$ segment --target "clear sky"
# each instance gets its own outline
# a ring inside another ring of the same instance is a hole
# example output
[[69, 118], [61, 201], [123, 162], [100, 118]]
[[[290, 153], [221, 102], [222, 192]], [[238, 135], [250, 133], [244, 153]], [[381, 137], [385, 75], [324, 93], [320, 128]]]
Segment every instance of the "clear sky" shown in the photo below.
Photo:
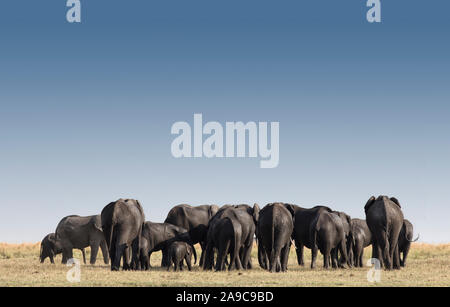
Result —
[[[363, 207], [370, 196], [383, 194], [399, 198], [405, 214], [425, 242], [450, 242], [450, 119], [450, 2], [446, 0], [420, 1], [382, 1], [382, 24], [369, 24], [366, 20], [366, 1], [306, 0], [180, 0], [162, 1], [138, 0], [128, 1], [82, 0], [82, 24], [68, 24], [65, 19], [65, 0], [2, 0], [0, 15], [0, 242], [33, 242], [53, 231], [62, 217], [73, 214], [86, 215], [99, 214], [106, 204], [121, 197], [136, 198], [142, 202], [148, 220], [163, 221], [170, 208], [179, 203], [203, 204], [291, 202], [306, 207], [323, 204], [360, 218], [364, 217]], [[280, 163], [277, 169], [259, 169], [259, 159], [174, 159], [170, 152], [172, 124], [177, 121], [193, 122], [193, 113], [202, 113], [205, 121], [280, 121]]]

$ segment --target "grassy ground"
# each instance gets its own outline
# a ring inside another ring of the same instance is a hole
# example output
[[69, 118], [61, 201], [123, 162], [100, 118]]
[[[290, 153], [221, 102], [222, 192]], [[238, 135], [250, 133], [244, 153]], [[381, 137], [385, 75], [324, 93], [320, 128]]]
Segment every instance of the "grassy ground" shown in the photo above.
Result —
[[[296, 263], [295, 253], [292, 249], [289, 261], [289, 269], [288, 273], [272, 274], [264, 271], [257, 267], [256, 248], [253, 252], [253, 263], [256, 268], [250, 271], [240, 272], [226, 272], [220, 273], [204, 272], [196, 266], [192, 272], [168, 272], [159, 268], [161, 253], [152, 254], [152, 264], [155, 268], [147, 272], [111, 272], [108, 266], [103, 263], [100, 251], [96, 266], [86, 265], [81, 265], [81, 282], [73, 284], [67, 281], [66, 274], [70, 268], [61, 264], [61, 255], [56, 258], [57, 264], [51, 265], [47, 259], [45, 265], [38, 262], [39, 244], [26, 244], [16, 245], [0, 243], [0, 286], [169, 286], [211, 286], [215, 287], [230, 286], [238, 287], [253, 286], [257, 287], [264, 286], [270, 287], [275, 286], [411, 286], [450, 286], [450, 244], [440, 245], [414, 244], [412, 247], [407, 268], [393, 272], [381, 271], [381, 283], [375, 284], [369, 283], [366, 276], [369, 268], [338, 270], [325, 270], [321, 268], [310, 270], [310, 251], [305, 249], [306, 267], [299, 267]], [[81, 260], [81, 253], [74, 250], [74, 257]], [[371, 251], [366, 249], [365, 258], [369, 259]], [[322, 265], [322, 257], [318, 258], [318, 265]], [[87, 260], [90, 252], [87, 250]]]

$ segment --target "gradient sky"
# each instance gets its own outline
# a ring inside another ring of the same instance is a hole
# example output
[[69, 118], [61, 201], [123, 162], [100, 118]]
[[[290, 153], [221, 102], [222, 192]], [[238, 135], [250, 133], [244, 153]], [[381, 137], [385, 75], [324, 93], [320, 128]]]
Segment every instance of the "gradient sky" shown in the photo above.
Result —
[[[424, 242], [450, 242], [450, 119], [450, 2], [446, 0], [420, 1], [382, 1], [382, 24], [368, 24], [364, 0], [343, 1], [327, 0], [178, 0], [164, 1], [136, 0], [130, 1], [82, 0], [82, 24], [67, 24], [65, 0], [2, 0], [0, 20], [0, 242], [35, 242], [53, 231], [61, 218], [73, 214], [86, 215], [99, 214], [106, 204], [121, 197], [140, 199], [148, 220], [162, 222], [170, 208], [179, 203], [203, 204], [291, 202], [306, 207], [322, 204], [360, 218], [365, 217], [363, 208], [369, 196], [388, 195], [399, 198], [406, 218], [412, 221]], [[259, 159], [176, 159], [171, 156], [171, 125], [177, 121], [193, 122], [193, 113], [202, 113], [204, 121], [280, 121], [280, 163], [277, 169], [259, 169]]]

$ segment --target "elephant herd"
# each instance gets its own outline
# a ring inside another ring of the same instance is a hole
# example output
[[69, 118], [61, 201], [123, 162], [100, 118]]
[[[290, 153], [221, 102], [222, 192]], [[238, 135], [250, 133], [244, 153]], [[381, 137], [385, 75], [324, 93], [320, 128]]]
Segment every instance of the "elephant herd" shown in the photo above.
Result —
[[317, 206], [313, 208], [303, 208], [294, 204], [280, 203], [271, 203], [261, 209], [258, 205], [205, 205], [201, 206], [179, 205], [171, 209], [164, 223], [156, 223], [145, 221], [144, 211], [139, 201], [131, 199], [120, 199], [107, 205], [99, 215], [86, 217], [70, 216], [63, 218], [57, 227], [55, 232], [48, 235], [41, 241], [40, 261], [44, 262], [47, 257], [54, 263], [54, 255], [62, 253], [62, 263], [73, 257], [72, 249], [81, 249], [86, 264], [84, 249], [90, 246], [91, 252], [90, 264], [95, 263], [99, 248], [102, 250], [105, 264], [111, 263], [111, 270], [118, 271], [121, 265], [123, 270], [147, 270], [151, 269], [150, 258], [153, 252], [162, 251], [162, 259], [161, 266], [169, 270], [173, 266], [175, 270], [182, 270], [185, 262], [189, 270], [192, 269], [192, 255], [196, 265], [197, 256], [194, 244], [200, 244], [201, 252], [199, 263], [204, 270], [245, 270], [252, 269], [252, 250], [256, 236], [258, 260], [260, 267], [271, 272], [286, 272], [291, 245], [295, 246], [298, 264], [304, 266], [304, 246], [311, 250], [311, 268], [315, 269], [318, 251], [323, 255], [323, 268], [363, 267], [363, 250], [372, 244], [372, 258], [377, 258], [385, 269], [399, 269], [405, 265], [413, 237], [413, 226], [403, 215], [400, 203], [396, 198], [384, 196], [370, 198], [364, 208], [366, 219], [353, 219], [344, 212], [335, 211], [325, 206]]

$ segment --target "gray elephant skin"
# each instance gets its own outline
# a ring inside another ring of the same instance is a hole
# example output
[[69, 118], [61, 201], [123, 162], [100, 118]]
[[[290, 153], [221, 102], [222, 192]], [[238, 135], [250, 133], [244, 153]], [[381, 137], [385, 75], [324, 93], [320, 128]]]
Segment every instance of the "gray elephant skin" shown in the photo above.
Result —
[[142, 231], [140, 250], [140, 260], [142, 269], [147, 270], [151, 267], [150, 263], [151, 253], [158, 251], [163, 251], [162, 263], [161, 266], [164, 267], [168, 266], [167, 257], [167, 249], [173, 241], [180, 241], [192, 244], [192, 242], [189, 233], [186, 229], [167, 223], [155, 223], [147, 221], [144, 224]]
[[351, 217], [344, 212], [336, 211], [332, 212], [337, 215], [341, 220], [345, 236], [346, 247], [347, 255], [347, 262], [344, 257], [338, 248], [332, 249], [331, 255], [333, 267], [336, 268], [338, 263], [338, 266], [343, 267], [347, 265], [352, 268], [353, 262], [351, 259], [352, 255], [353, 255], [351, 247]]
[[370, 230], [367, 225], [366, 221], [362, 219], [351, 219], [351, 236], [350, 243], [351, 241], [351, 246], [350, 250], [352, 255], [351, 256], [352, 265], [356, 267], [364, 267], [363, 263], [364, 249], [372, 244], [372, 235]]
[[226, 205], [221, 208], [211, 221], [209, 227], [207, 235], [207, 245], [205, 253], [205, 261], [203, 266], [205, 270], [211, 270], [214, 265], [214, 252], [216, 249], [218, 253], [215, 267], [216, 271], [221, 271], [225, 269], [226, 256], [229, 254], [230, 258], [228, 270], [236, 269], [239, 270], [251, 268], [251, 254], [257, 221], [259, 217], [259, 206], [256, 204], [252, 207], [245, 205]]
[[[311, 238], [310, 241], [312, 245], [312, 259], [311, 268], [315, 268], [315, 263], [318, 251], [319, 249], [324, 257], [324, 268], [328, 269], [331, 262], [333, 267], [334, 268], [341, 267], [345, 267], [344, 263], [348, 263], [348, 257], [347, 253], [345, 231], [342, 219], [329, 208], [325, 208], [319, 210], [317, 215], [310, 225], [310, 234]], [[338, 263], [337, 258], [337, 250], [341, 253], [343, 260], [342, 262]], [[333, 249], [336, 256], [331, 257]]]
[[90, 264], [95, 264], [99, 248], [101, 248], [105, 264], [109, 264], [109, 256], [104, 235], [102, 231], [100, 215], [96, 215], [83, 217], [76, 215], [64, 217], [59, 223], [54, 235], [50, 234], [42, 241], [41, 256], [41, 261], [44, 261], [46, 255], [51, 255], [50, 259], [52, 260], [53, 256], [61, 252], [63, 254], [62, 263], [65, 264], [69, 259], [73, 258], [73, 249], [78, 249], [82, 250], [84, 263], [86, 263], [84, 249], [90, 246], [91, 250]]
[[295, 213], [291, 206], [286, 206], [280, 202], [266, 205], [260, 212], [257, 229], [258, 247], [258, 260], [261, 267], [270, 271], [271, 272], [286, 272], [291, 244], [291, 238], [294, 228], [293, 217]]
[[386, 196], [380, 196], [376, 199], [373, 195], [365, 205], [366, 221], [369, 228], [372, 234], [373, 244], [373, 253], [372, 258], [376, 258], [379, 259], [381, 266], [389, 270], [396, 269], [400, 269], [400, 264], [398, 242], [399, 237], [403, 224], [404, 218], [399, 201], [395, 197], [390, 198]]
[[135, 270], [140, 269], [139, 256], [140, 241], [142, 233], [142, 229], [145, 221], [145, 217], [143, 209], [139, 201], [132, 199], [120, 199], [109, 204], [102, 210], [101, 217], [101, 224], [107, 243], [111, 260], [111, 271], [118, 271], [120, 268], [120, 263], [123, 256], [123, 270]]
[[51, 263], [54, 264], [54, 257], [58, 254], [62, 253], [62, 251], [61, 247], [57, 244], [54, 233], [49, 233], [51, 234], [46, 235], [41, 242], [40, 249], [40, 262], [44, 264], [45, 258], [49, 258]]
[[167, 254], [168, 260], [168, 264], [167, 269], [169, 272], [173, 263], [175, 272], [179, 270], [182, 271], [183, 269], [183, 261], [186, 261], [187, 267], [190, 272], [192, 269], [191, 259], [193, 254], [195, 260], [194, 265], [197, 261], [197, 257], [195, 249], [193, 246], [185, 242], [176, 241], [171, 243], [168, 248]]
[[171, 209], [163, 223], [168, 223], [188, 230], [190, 236], [193, 244], [201, 243], [202, 253], [200, 259], [200, 265], [202, 266], [204, 262], [204, 253], [206, 246], [206, 240], [209, 222], [216, 214], [219, 210], [219, 206], [215, 205], [209, 205], [193, 206], [185, 204], [181, 204]]
[[400, 265], [405, 268], [407, 259], [411, 245], [411, 243], [419, 241], [419, 237], [413, 240], [414, 230], [413, 225], [409, 220], [405, 219], [401, 230], [399, 236], [398, 246], [399, 246]]

